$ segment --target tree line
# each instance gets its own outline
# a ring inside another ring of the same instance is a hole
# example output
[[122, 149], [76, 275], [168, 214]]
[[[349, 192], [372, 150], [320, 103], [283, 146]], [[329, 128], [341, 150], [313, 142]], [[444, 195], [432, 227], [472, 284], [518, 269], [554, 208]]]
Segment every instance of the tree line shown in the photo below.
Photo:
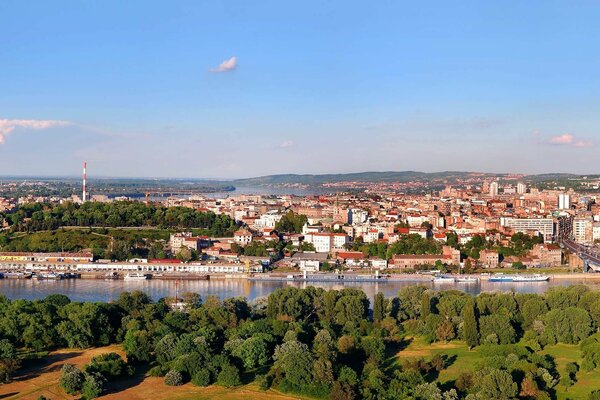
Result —
[[238, 227], [233, 219], [227, 215], [214, 213], [209, 211], [205, 212], [186, 207], [165, 207], [160, 205], [129, 201], [117, 201], [108, 203], [90, 202], [79, 204], [69, 202], [61, 204], [39, 203], [22, 204], [16, 211], [3, 215], [13, 231], [24, 232], [31, 232], [45, 230], [54, 230], [60, 227], [74, 226], [83, 227], [150, 227], [188, 229], [195, 228], [202, 229], [205, 234], [211, 236], [231, 236]]
[[[82, 348], [121, 343], [127, 355], [127, 365], [116, 355], [103, 355], [82, 370], [69, 366], [64, 368], [60, 384], [70, 393], [84, 393], [88, 399], [101, 394], [106, 382], [131, 373], [129, 368], [144, 366], [150, 375], [163, 377], [165, 385], [177, 386], [189, 382], [196, 386], [219, 385], [231, 388], [255, 380], [261, 389], [275, 388], [281, 391], [315, 398], [346, 399], [412, 399], [416, 400], [489, 399], [553, 399], [557, 385], [575, 385], [579, 369], [596, 370], [600, 368], [600, 294], [582, 286], [550, 288], [545, 294], [483, 293], [475, 297], [458, 291], [432, 291], [420, 285], [402, 288], [393, 299], [377, 294], [371, 304], [364, 292], [358, 289], [327, 290], [311, 287], [301, 289], [290, 287], [278, 289], [269, 296], [250, 303], [242, 298], [219, 299], [190, 293], [183, 295], [184, 311], [173, 310], [165, 298], [155, 302], [142, 292], [122, 293], [114, 303], [72, 302], [64, 295], [52, 295], [43, 300], [10, 300], [0, 296], [0, 379], [7, 382], [18, 368], [23, 349], [38, 351], [67, 347]], [[430, 359], [402, 357], [402, 350], [408, 339], [419, 336], [430, 342], [463, 341], [483, 357], [472, 371], [463, 371], [456, 380], [440, 386], [435, 377], [454, 361], [440, 354]], [[555, 343], [579, 344], [582, 356], [581, 364], [569, 364], [562, 374], [557, 371], [555, 359], [540, 350]]]

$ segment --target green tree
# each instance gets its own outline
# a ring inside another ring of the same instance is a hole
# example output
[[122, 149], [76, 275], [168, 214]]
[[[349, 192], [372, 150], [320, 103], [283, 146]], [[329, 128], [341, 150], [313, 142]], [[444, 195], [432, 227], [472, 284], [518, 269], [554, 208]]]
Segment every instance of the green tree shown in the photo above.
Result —
[[373, 312], [373, 321], [376, 323], [380, 323], [385, 317], [385, 299], [383, 293], [380, 292], [375, 295], [374, 299]]
[[61, 376], [59, 379], [59, 385], [66, 393], [71, 395], [75, 395], [80, 392], [84, 383], [85, 379], [85, 375], [76, 367], [70, 364], [65, 364], [62, 368], [61, 372]]
[[241, 384], [241, 381], [239, 371], [235, 366], [229, 364], [223, 367], [223, 368], [218, 375], [217, 380], [217, 384], [221, 386], [228, 387], [228, 388], [237, 386]]
[[479, 336], [477, 320], [474, 303], [472, 299], [469, 299], [465, 305], [463, 313], [463, 338], [470, 349], [478, 345], [479, 343]]

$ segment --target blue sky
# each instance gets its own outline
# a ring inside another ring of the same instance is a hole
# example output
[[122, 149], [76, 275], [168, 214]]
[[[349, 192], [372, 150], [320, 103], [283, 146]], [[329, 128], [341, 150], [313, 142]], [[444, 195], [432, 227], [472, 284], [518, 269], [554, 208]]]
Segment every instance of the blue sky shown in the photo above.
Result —
[[600, 3], [579, 1], [479, 1], [473, 2], [321, 1], [29, 1], [3, 0], [0, 9], [0, 174], [49, 175], [78, 174], [82, 160], [88, 160], [90, 175], [234, 178], [276, 173], [324, 173], [383, 170], [600, 173], [596, 163], [600, 139]]

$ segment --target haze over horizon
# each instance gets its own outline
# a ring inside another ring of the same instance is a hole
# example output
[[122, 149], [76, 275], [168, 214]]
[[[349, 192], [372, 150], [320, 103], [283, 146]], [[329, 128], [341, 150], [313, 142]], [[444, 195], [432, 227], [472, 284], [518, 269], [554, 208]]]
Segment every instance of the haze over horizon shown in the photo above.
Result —
[[600, 38], [600, 2], [545, 2], [539, 1], [504, 3], [474, 2], [424, 4], [384, 1], [365, 7], [362, 2], [316, 1], [289, 4], [273, 1], [248, 2], [184, 1], [171, 4], [155, 1], [99, 2], [0, 2], [0, 81], [0, 175], [77, 176], [85, 159], [90, 165], [90, 176], [212, 178], [243, 178], [285, 173], [316, 174], [367, 171], [500, 171], [510, 173], [562, 172], [593, 175], [599, 145], [600, 107], [599, 53], [594, 51]]

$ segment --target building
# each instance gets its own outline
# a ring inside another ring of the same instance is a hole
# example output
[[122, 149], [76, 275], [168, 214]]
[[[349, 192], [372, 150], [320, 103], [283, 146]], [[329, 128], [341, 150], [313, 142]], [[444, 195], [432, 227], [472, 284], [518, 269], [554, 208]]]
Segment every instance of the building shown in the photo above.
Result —
[[585, 244], [593, 242], [593, 219], [588, 217], [575, 217], [573, 220], [573, 237], [576, 242]]
[[494, 181], [489, 184], [489, 195], [493, 197], [494, 197], [498, 196], [499, 190], [499, 185], [497, 181]]
[[172, 253], [175, 254], [177, 253], [184, 247], [197, 251], [199, 250], [201, 238], [193, 236], [191, 232], [184, 232], [180, 233], [175, 233], [170, 235], [169, 243], [169, 247]]
[[252, 237], [253, 239], [252, 233], [246, 229], [240, 229], [235, 232], [234, 233], [234, 242], [241, 246], [245, 246], [250, 243], [252, 242]]
[[525, 183], [521, 182], [520, 181], [517, 185], [517, 194], [521, 195], [526, 193], [527, 187]]
[[275, 226], [280, 219], [281, 221], [282, 215], [277, 212], [279, 211], [271, 211], [261, 215], [259, 218], [254, 221], [254, 226], [256, 229], [271, 228], [275, 228]]
[[558, 208], [561, 210], [570, 209], [571, 204], [570, 201], [570, 195], [568, 194], [559, 194], [558, 199]]
[[550, 267], [554, 267], [562, 265], [562, 251], [559, 245], [553, 244], [536, 244], [531, 251], [532, 256], [538, 259], [538, 264], [541, 266]]
[[321, 253], [328, 253], [345, 249], [345, 245], [349, 242], [349, 238], [347, 234], [343, 233], [311, 233], [305, 235], [305, 241], [314, 245], [316, 252]]
[[479, 261], [484, 268], [498, 268], [499, 264], [499, 254], [497, 251], [489, 250], [482, 250], [480, 253]]
[[405, 254], [395, 254], [392, 259], [393, 267], [401, 269], [414, 269], [421, 266], [429, 266], [433, 267], [437, 261], [441, 261], [442, 263], [446, 263], [450, 260], [445, 259], [443, 255], [427, 255]]
[[554, 220], [551, 218], [512, 218], [502, 217], [500, 220], [500, 225], [504, 227], [509, 228], [517, 232], [521, 232], [529, 234], [541, 234], [546, 242], [551, 242], [554, 234]]

